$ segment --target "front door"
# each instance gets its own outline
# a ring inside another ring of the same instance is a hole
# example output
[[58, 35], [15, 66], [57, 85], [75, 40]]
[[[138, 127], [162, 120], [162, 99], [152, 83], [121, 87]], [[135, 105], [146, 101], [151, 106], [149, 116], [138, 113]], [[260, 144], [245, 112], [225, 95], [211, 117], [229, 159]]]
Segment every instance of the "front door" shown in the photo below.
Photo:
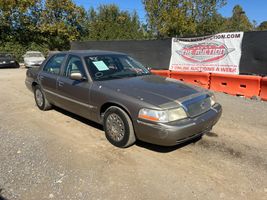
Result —
[[[89, 92], [91, 85], [91, 83], [86, 75], [84, 67], [81, 58], [77, 56], [73, 55], [69, 55], [66, 62], [64, 69], [61, 73], [61, 75], [57, 80], [57, 88], [60, 100], [59, 102], [61, 107], [69, 111], [90, 119], [90, 112], [91, 106], [89, 100]], [[77, 72], [81, 74], [84, 79], [82, 80], [72, 80], [70, 77], [71, 73], [77, 73]]]

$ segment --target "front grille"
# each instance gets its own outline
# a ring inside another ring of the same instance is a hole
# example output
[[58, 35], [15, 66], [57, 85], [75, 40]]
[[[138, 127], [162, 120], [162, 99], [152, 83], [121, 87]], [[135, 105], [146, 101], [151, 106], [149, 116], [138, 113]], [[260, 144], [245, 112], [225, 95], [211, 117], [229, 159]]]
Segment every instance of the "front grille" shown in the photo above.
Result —
[[211, 100], [209, 96], [205, 95], [203, 96], [197, 97], [191, 100], [186, 100], [188, 101], [183, 102], [183, 104], [186, 109], [188, 114], [192, 117], [194, 117], [203, 113], [207, 112], [211, 107]]

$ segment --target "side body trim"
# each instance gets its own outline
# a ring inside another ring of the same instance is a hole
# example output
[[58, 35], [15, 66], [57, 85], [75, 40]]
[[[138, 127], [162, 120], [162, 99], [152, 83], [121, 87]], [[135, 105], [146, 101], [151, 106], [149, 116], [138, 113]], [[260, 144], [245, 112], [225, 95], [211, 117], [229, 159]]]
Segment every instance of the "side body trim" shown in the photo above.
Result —
[[91, 109], [96, 108], [98, 108], [89, 104], [83, 103], [68, 97], [61, 95], [58, 94], [49, 90], [45, 89], [44, 90], [44, 91], [51, 94], [59, 97], [72, 102], [83, 106]]

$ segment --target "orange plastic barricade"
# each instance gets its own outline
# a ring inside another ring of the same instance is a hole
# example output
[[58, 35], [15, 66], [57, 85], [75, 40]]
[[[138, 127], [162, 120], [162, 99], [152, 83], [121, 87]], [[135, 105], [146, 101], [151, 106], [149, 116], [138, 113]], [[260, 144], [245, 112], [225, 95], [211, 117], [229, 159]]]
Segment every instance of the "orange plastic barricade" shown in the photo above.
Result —
[[170, 76], [172, 78], [179, 80], [196, 85], [207, 89], [209, 88], [210, 80], [210, 73], [202, 72], [183, 72], [171, 71]]
[[170, 77], [170, 71], [168, 70], [151, 70], [151, 74], [152, 73], [156, 75], [167, 77]]
[[263, 77], [261, 81], [260, 95], [261, 99], [267, 101], [267, 77]]
[[213, 90], [227, 93], [233, 95], [239, 95], [251, 98], [251, 97], [255, 96], [259, 96], [260, 89], [260, 85], [261, 77], [259, 76], [239, 75], [218, 74], [211, 74], [210, 87], [211, 90]]

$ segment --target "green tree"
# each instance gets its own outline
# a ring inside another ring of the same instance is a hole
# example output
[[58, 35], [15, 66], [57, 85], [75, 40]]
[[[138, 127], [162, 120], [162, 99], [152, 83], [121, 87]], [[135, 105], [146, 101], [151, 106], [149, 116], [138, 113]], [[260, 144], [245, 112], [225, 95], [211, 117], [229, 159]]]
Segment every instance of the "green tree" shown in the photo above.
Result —
[[14, 0], [4, 0], [0, 2], [0, 52], [9, 52], [14, 53], [18, 60], [21, 60], [21, 55], [23, 55], [28, 48], [33, 47], [37, 47], [31, 50], [39, 49], [43, 50], [47, 48], [45, 44], [39, 44], [42, 37], [38, 28], [38, 24], [40, 21], [40, 15], [42, 11], [42, 0], [24, 0], [20, 1]]
[[236, 5], [233, 9], [232, 14], [233, 12], [232, 17], [231, 17], [227, 20], [226, 25], [227, 31], [252, 31], [253, 29], [253, 25], [249, 20], [245, 13], [245, 12], [241, 6], [240, 5]]
[[64, 49], [69, 47], [69, 42], [75, 40], [79, 39], [81, 36], [81, 32], [83, 32], [83, 24], [85, 16], [85, 11], [83, 8], [76, 5], [70, 0], [46, 0], [44, 9], [41, 16], [40, 27], [41, 32], [46, 35], [48, 44], [51, 49]]
[[90, 8], [88, 12], [87, 23], [88, 35], [84, 36], [84, 40], [107, 40], [128, 39], [139, 39], [143, 38], [143, 33], [141, 24], [138, 17], [137, 13], [135, 12], [131, 14], [126, 11], [121, 11], [118, 6], [113, 4], [109, 5], [101, 5], [97, 10]]
[[222, 7], [226, 4], [226, 1], [222, 0], [194, 0], [190, 3], [194, 6], [191, 9], [193, 21], [196, 23], [196, 31], [197, 35], [201, 35], [214, 34], [220, 32], [221, 32], [223, 23], [225, 22], [225, 18], [221, 16], [218, 12], [218, 9]]
[[267, 21], [265, 21], [261, 23], [257, 28], [257, 30], [262, 31], [267, 31]]
[[222, 16], [218, 14], [217, 9], [225, 5], [225, 0], [165, 0], [143, 0], [147, 14], [150, 27], [156, 34], [159, 37], [168, 37], [177, 35], [180, 36], [185, 36], [200, 35], [216, 33], [220, 28], [223, 20]]
[[78, 6], [71, 0], [0, 0], [0, 51], [13, 52], [20, 61], [26, 50], [38, 50], [45, 53], [49, 50], [55, 50], [53, 49], [63, 50], [69, 48], [70, 41], [84, 39], [98, 40], [125, 39], [138, 39], [151, 37], [151, 32], [143, 23], [142, 25], [136, 12], [130, 13], [126, 11], [122, 11], [115, 5], [102, 5], [98, 10], [90, 9], [87, 14], [83, 7]]
[[[40, 0], [25, 0], [21, 1], [11, 0], [2, 0], [4, 1], [0, 1], [0, 21], [1, 39], [11, 41], [9, 40], [23, 41], [27, 40], [29, 37], [25, 37], [24, 33], [27, 33], [32, 31], [34, 26], [32, 23], [33, 23], [33, 17], [35, 17], [36, 12], [34, 12], [34, 11], [40, 3]], [[32, 34], [29, 34], [30, 37]]]

